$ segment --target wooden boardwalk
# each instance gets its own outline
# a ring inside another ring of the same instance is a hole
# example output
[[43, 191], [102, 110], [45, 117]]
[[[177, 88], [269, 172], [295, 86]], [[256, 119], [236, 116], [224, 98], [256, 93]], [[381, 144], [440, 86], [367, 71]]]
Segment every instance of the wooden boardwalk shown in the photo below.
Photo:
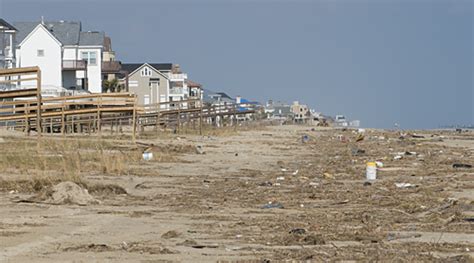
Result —
[[41, 98], [41, 73], [39, 68], [29, 68], [25, 69], [0, 70], [0, 83], [20, 83], [24, 81], [36, 81], [36, 88], [0, 91], [0, 126], [24, 130], [27, 134], [35, 130], [39, 137], [43, 133], [59, 134], [78, 133], [96, 133], [100, 134], [104, 126], [109, 126], [112, 133], [114, 128], [118, 132], [123, 132], [123, 126], [130, 126], [134, 140], [138, 129], [144, 131], [145, 127], [154, 126], [157, 131], [159, 127], [172, 127], [179, 132], [179, 128], [184, 124], [192, 122], [194, 128], [198, 126], [201, 133], [203, 121], [218, 123], [218, 120], [231, 119], [233, 123], [237, 123], [238, 116], [254, 113], [255, 109], [236, 104], [205, 106], [200, 98], [191, 98], [186, 100], [144, 105], [138, 105], [136, 95], [129, 93], [107, 93]]

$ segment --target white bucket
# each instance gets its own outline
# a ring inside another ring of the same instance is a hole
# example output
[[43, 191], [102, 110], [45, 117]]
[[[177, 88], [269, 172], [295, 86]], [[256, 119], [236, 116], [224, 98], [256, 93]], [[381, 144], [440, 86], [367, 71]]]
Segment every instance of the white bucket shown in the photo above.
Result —
[[376, 163], [374, 162], [367, 162], [366, 171], [366, 179], [369, 180], [376, 180], [377, 168]]
[[142, 154], [144, 160], [147, 161], [151, 160], [153, 157], [153, 153], [151, 152], [144, 152], [143, 155]]

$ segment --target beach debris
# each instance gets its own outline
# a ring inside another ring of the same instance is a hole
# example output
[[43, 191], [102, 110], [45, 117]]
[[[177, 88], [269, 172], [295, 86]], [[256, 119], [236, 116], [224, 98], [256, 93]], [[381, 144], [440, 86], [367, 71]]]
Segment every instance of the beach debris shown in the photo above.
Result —
[[269, 203], [262, 206], [261, 209], [283, 209], [284, 207], [281, 203], [275, 202], [277, 203], [270, 202]]
[[319, 186], [320, 184], [316, 182], [310, 182], [309, 185], [312, 186]]
[[371, 186], [372, 184], [373, 183], [369, 181], [365, 181], [363, 184], [363, 186]]
[[178, 231], [171, 230], [161, 235], [162, 238], [167, 239], [175, 238], [180, 236], [180, 233], [176, 232]]
[[472, 165], [468, 164], [458, 163], [456, 163], [452, 165], [453, 168], [458, 169], [468, 169], [472, 168]]
[[424, 138], [426, 137], [422, 135], [412, 134], [411, 137], [414, 138]]
[[399, 160], [403, 158], [403, 156], [401, 155], [396, 155], [395, 157], [394, 155], [394, 160]]
[[366, 179], [370, 181], [371, 180], [376, 180], [377, 172], [377, 166], [375, 162], [367, 162], [366, 167]]
[[360, 156], [365, 154], [366, 152], [365, 150], [357, 148], [352, 148], [351, 151], [353, 156]]
[[384, 166], [383, 162], [379, 161], [374, 162], [376, 163], [377, 168], [383, 168]]
[[310, 141], [310, 139], [308, 135], [303, 135], [302, 138], [302, 143], [306, 143]]
[[361, 128], [360, 128], [356, 131], [359, 133], [364, 133], [367, 131], [365, 129]]
[[302, 235], [306, 233], [306, 230], [302, 228], [294, 228], [295, 229], [291, 229], [289, 232], [289, 234], [291, 234]]
[[422, 235], [418, 233], [389, 233], [387, 236], [387, 240], [390, 241], [396, 240], [399, 239], [418, 238], [422, 236]]
[[152, 160], [153, 156], [153, 153], [148, 151], [144, 151], [142, 155], [143, 160], [148, 161]]
[[262, 182], [257, 185], [260, 186], [268, 187], [273, 185], [273, 183], [269, 181], [264, 181], [266, 182]]
[[287, 172], [289, 170], [285, 168], [282, 168], [281, 171], [283, 172]]
[[360, 142], [364, 140], [365, 136], [363, 134], [359, 134], [356, 139], [356, 142]]
[[196, 148], [196, 153], [199, 154], [205, 154], [203, 147], [201, 145], [197, 145]]
[[285, 180], [285, 177], [281, 176], [276, 178], [277, 181], [281, 181]]
[[298, 168], [296, 171], [291, 174], [293, 175], [297, 175], [299, 171]]
[[419, 186], [409, 183], [395, 183], [395, 185], [399, 188], [405, 189], [408, 188], [415, 188]]
[[326, 179], [334, 179], [335, 178], [333, 174], [327, 173], [323, 173], [323, 177]]

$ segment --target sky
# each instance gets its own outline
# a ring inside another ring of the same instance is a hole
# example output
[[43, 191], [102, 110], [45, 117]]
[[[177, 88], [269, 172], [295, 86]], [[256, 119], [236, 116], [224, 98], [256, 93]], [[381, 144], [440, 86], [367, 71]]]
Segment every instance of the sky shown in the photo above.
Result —
[[104, 31], [112, 38], [113, 47], [122, 62], [170, 62], [179, 64], [189, 78], [202, 84], [208, 89], [263, 102], [269, 100], [291, 102], [298, 101], [328, 115], [344, 114], [350, 119], [360, 119], [363, 127], [392, 128], [396, 122], [403, 128], [437, 128], [441, 125], [474, 124], [474, 42], [474, 0], [334, 0], [330, 1], [278, 0], [201, 0], [150, 1], [142, 0], [81, 0], [0, 0], [0, 17], [10, 22], [26, 21], [53, 20], [82, 21], [83, 30]]

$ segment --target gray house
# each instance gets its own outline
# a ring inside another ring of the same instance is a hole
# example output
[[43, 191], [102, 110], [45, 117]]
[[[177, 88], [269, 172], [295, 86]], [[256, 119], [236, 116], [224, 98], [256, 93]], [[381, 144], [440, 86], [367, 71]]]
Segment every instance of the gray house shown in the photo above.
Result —
[[153, 104], [161, 102], [165, 102], [169, 101], [169, 89], [170, 81], [167, 74], [172, 70], [172, 63], [122, 63], [121, 68], [124, 73], [121, 77], [120, 81], [124, 83], [129, 92], [137, 94], [138, 100], [138, 104], [143, 105]]

